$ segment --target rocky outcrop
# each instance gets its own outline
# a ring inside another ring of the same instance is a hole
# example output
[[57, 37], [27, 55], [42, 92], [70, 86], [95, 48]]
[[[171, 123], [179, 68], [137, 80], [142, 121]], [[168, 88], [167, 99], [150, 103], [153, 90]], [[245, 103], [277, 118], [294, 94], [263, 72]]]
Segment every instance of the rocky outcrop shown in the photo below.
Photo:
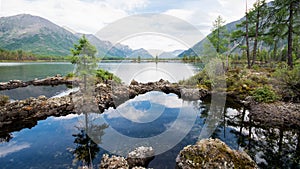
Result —
[[38, 120], [45, 119], [50, 116], [61, 116], [73, 113], [74, 105], [70, 96], [66, 96], [58, 98], [49, 98], [49, 99], [44, 96], [41, 96], [37, 98], [29, 98], [25, 100], [18, 101], [7, 104], [4, 106], [0, 107], [0, 136], [8, 132], [16, 131], [20, 130], [25, 127], [31, 128], [36, 125]]
[[230, 149], [227, 145], [218, 139], [205, 139], [196, 143], [196, 145], [191, 145], [187, 146], [182, 150], [180, 152], [176, 159], [177, 167], [181, 169], [213, 169], [217, 168], [221, 169], [234, 168], [250, 168], [248, 169], [258, 168], [256, 164], [245, 152], [241, 152]]
[[298, 103], [274, 102], [276, 103], [254, 103], [250, 105], [250, 116], [254, 123], [261, 126], [268, 127], [282, 128], [289, 129], [299, 129], [300, 127], [300, 104]]
[[8, 90], [22, 87], [26, 87], [30, 85], [39, 86], [43, 86], [52, 85], [52, 86], [56, 85], [60, 85], [64, 84], [69, 85], [78, 85], [78, 81], [77, 80], [73, 80], [62, 77], [60, 76], [62, 75], [57, 75], [53, 77], [49, 77], [44, 79], [38, 79], [30, 81], [22, 82], [24, 81], [18, 80], [11, 80], [8, 82], [0, 82], [0, 90]]
[[150, 162], [154, 159], [154, 149], [151, 147], [146, 147], [142, 146], [137, 148], [128, 154], [126, 159], [131, 169], [132, 168], [136, 166], [141, 167], [147, 167]]
[[152, 147], [146, 147], [142, 146], [137, 148], [128, 154], [126, 159], [123, 157], [112, 155], [110, 158], [108, 154], [104, 154], [102, 157], [100, 165], [100, 169], [114, 169], [118, 168], [127, 169], [131, 168], [132, 169], [143, 169], [148, 166], [149, 162], [154, 159], [154, 151]]
[[104, 154], [102, 157], [100, 165], [100, 167], [98, 168], [103, 169], [129, 169], [129, 166], [127, 162], [124, 157], [115, 156], [109, 157], [109, 155], [108, 154]]

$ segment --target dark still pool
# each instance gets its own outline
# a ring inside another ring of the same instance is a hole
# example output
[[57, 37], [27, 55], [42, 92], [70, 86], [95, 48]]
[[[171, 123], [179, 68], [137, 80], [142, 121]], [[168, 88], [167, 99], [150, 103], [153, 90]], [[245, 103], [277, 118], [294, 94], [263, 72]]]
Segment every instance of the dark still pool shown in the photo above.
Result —
[[[25, 128], [20, 131], [8, 132], [1, 132], [0, 155], [0, 168], [5, 168], [9, 169], [18, 168], [77, 168], [88, 164], [96, 168], [100, 165], [101, 158], [104, 153], [126, 156], [129, 152], [140, 146], [151, 146], [155, 152], [155, 158], [149, 163], [148, 167], [153, 168], [175, 168], [176, 164], [176, 157], [181, 149], [188, 145], [196, 143], [204, 132], [212, 138], [219, 138], [232, 148], [246, 151], [258, 164], [262, 168], [299, 168], [299, 154], [300, 150], [299, 141], [299, 131], [271, 128], [265, 128], [257, 125], [248, 118], [248, 110], [235, 104], [228, 103], [221, 114], [213, 114], [210, 110], [210, 103], [205, 101], [186, 101], [179, 98], [174, 94], [167, 94], [160, 92], [151, 92], [137, 96], [133, 99], [127, 101], [119, 106], [115, 109], [111, 108], [100, 114], [92, 113], [74, 114], [58, 117], [50, 117], [45, 120], [40, 121], [32, 128]], [[214, 119], [215, 125], [206, 124]]]

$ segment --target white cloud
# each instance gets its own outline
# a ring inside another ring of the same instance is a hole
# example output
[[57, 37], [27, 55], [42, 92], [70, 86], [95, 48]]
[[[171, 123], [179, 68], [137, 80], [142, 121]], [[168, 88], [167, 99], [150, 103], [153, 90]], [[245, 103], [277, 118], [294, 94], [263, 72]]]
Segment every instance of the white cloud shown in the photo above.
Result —
[[[163, 112], [164, 112], [165, 108], [174, 108], [178, 109], [182, 108], [183, 104], [181, 99], [179, 99], [177, 95], [173, 94], [167, 94], [169, 95], [159, 92], [150, 92], [152, 93], [148, 93], [141, 95], [138, 96], [133, 99], [129, 100], [117, 107], [117, 109], [110, 109], [106, 111], [107, 117], [110, 118], [117, 118], [122, 116], [123, 117], [135, 122], [142, 123], [146, 123], [151, 122], [160, 117]], [[139, 104], [143, 101], [145, 101], [149, 102], [150, 106], [148, 109], [142, 110], [138, 109], [133, 105]]]
[[119, 1], [118, 4], [116, 0], [110, 1], [88, 1], [72, 0], [74, 1], [66, 0], [59, 0], [43, 1], [37, 0], [33, 1], [23, 0], [2, 0], [1, 3], [0, 16], [9, 16], [24, 13], [41, 16], [61, 26], [66, 26], [79, 32], [90, 33], [95, 33], [104, 26], [116, 20], [124, 17], [128, 15], [126, 11], [131, 10], [142, 7], [148, 2], [144, 0], [129, 0]]
[[55, 120], [68, 120], [80, 117], [82, 115], [74, 114], [69, 114], [65, 116], [56, 117], [52, 117], [54, 121]]
[[0, 146], [0, 157], [4, 157], [9, 154], [25, 149], [30, 147], [30, 144], [28, 143], [18, 143], [18, 144], [15, 142], [12, 142], [8, 143], [4, 146]]
[[[88, 33], [95, 33], [102, 28], [114, 22], [131, 14], [143, 14], [151, 12], [167, 14], [181, 19], [189, 23], [198, 28], [202, 34], [206, 35], [210, 33], [213, 21], [220, 15], [225, 19], [227, 23], [237, 20], [243, 17], [245, 12], [245, 1], [239, 0], [202, 0], [200, 1], [190, 0], [174, 2], [168, 0], [166, 1], [134, 0], [52, 0], [0, 0], [0, 16], [9, 16], [24, 13], [41, 16], [61, 26], [65, 26], [77, 32]], [[136, 49], [143, 47], [147, 49], [158, 49], [166, 51], [183, 48], [174, 41], [154, 38], [143, 38], [138, 37], [122, 43], [127, 44]], [[115, 33], [110, 35], [110, 37], [114, 38], [118, 32], [124, 31], [128, 24], [130, 28], [138, 30], [139, 29], [151, 29], [145, 27], [159, 27], [161, 24], [153, 24], [156, 21], [161, 19], [159, 18], [153, 18], [152, 24], [140, 23], [135, 22], [122, 24], [115, 30], [111, 31]], [[170, 21], [164, 21], [169, 28], [164, 27], [159, 29], [168, 29], [167, 31], [176, 36], [180, 32], [187, 29], [184, 25], [176, 25], [177, 23], [172, 20]], [[185, 37], [189, 42], [200, 41], [204, 36], [198, 36], [195, 32], [187, 30], [184, 34]], [[248, 0], [248, 6], [251, 7], [256, 0]]]
[[[165, 36], [161, 35], [157, 35], [153, 34], [155, 35], [144, 35], [138, 36], [128, 39], [127, 39], [122, 42], [121, 43], [129, 45], [131, 48], [136, 49], [143, 48], [148, 50], [149, 49], [161, 49], [161, 51], [173, 51], [179, 49], [187, 49], [187, 47], [183, 44], [180, 42]], [[152, 53], [154, 54], [153, 56], [157, 55], [157, 53]]]

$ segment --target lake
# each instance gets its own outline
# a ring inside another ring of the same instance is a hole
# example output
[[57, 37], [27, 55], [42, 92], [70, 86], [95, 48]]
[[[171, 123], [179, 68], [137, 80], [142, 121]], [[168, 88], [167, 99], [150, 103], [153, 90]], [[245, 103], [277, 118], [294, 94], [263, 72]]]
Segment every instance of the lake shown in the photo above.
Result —
[[[82, 148], [85, 144], [80, 140], [85, 137], [90, 144], [89, 151], [96, 155], [91, 157], [94, 168], [100, 163], [103, 153], [119, 154], [125, 155], [134, 148], [141, 145], [153, 147], [157, 155], [148, 165], [152, 168], [175, 168], [175, 159], [180, 150], [186, 145], [195, 144], [201, 134], [211, 130], [210, 137], [219, 138], [232, 148], [245, 150], [262, 168], [300, 168], [299, 159], [300, 150], [299, 137], [299, 129], [284, 129], [266, 128], [262, 126], [258, 126], [248, 118], [249, 111], [243, 107], [234, 103], [227, 102], [222, 116], [218, 117], [216, 129], [212, 130], [204, 124], [213, 116], [209, 110], [211, 100], [195, 101], [186, 101], [179, 98], [174, 94], [167, 94], [157, 91], [140, 95], [122, 104], [115, 109], [110, 108], [102, 114], [91, 113], [87, 114], [72, 114], [60, 117], [52, 117], [39, 121], [37, 125], [30, 129], [26, 128], [5, 135], [0, 138], [0, 168], [76, 168], [83, 165], [83, 161], [75, 159], [76, 155], [86, 153]], [[138, 63], [121, 62], [117, 63], [99, 63], [99, 67], [110, 71], [116, 74], [127, 84], [133, 79], [143, 82], [154, 81], [161, 78], [174, 82], [190, 77], [199, 69], [192, 64], [176, 63]], [[66, 63], [0, 63], [0, 81], [7, 81], [12, 79], [29, 80], [60, 74], [64, 75], [73, 70], [73, 65]], [[21, 99], [32, 96], [44, 95], [51, 97], [70, 90], [65, 86], [45, 87], [28, 86], [27, 88], [14, 89], [9, 91], [1, 91], [1, 94], [7, 94], [13, 99]], [[87, 125], [89, 130], [88, 138], [84, 129]]]

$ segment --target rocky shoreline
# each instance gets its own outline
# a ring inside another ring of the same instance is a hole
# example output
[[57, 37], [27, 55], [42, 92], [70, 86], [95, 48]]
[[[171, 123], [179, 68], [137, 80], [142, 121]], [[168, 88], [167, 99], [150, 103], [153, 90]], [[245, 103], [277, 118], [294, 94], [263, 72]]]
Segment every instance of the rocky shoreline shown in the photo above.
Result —
[[[39, 120], [45, 119], [50, 116], [62, 116], [73, 113], [82, 113], [82, 109], [90, 109], [96, 112], [103, 113], [106, 108], [113, 107], [115, 108], [119, 105], [130, 99], [131, 99], [140, 94], [144, 94], [151, 91], [160, 91], [166, 93], [166, 94], [173, 93], [184, 100], [201, 100], [209, 97], [211, 94], [209, 90], [198, 88], [188, 88], [179, 84], [166, 81], [161, 79], [162, 80], [156, 82], [140, 83], [134, 80], [133, 80], [129, 86], [122, 84], [117, 84], [112, 81], [108, 81], [107, 83], [98, 83], [95, 88], [93, 103], [88, 105], [89, 107], [84, 103], [83, 93], [80, 91], [71, 93], [68, 95], [62, 97], [52, 98], [47, 98], [44, 96], [17, 101], [0, 106], [0, 126], [1, 130], [0, 135], [8, 132], [17, 131], [25, 127], [33, 127], [37, 122]], [[249, 116], [257, 125], [280, 128], [300, 128], [300, 104], [298, 103], [277, 102], [273, 103], [258, 103], [251, 99], [246, 99], [246, 101], [236, 100], [228, 95], [235, 102], [240, 104], [250, 110]], [[4, 83], [0, 83], [0, 90], [12, 89], [29, 85], [61, 85], [59, 84], [75, 85], [75, 86], [79, 84], [77, 80], [70, 80], [57, 75], [57, 76], [44, 79], [25, 82], [19, 80], [15, 80]]]
[[9, 90], [18, 88], [22, 87], [26, 87], [31, 85], [36, 86], [52, 86], [65, 84], [66, 85], [78, 85], [78, 81], [76, 80], [65, 78], [58, 74], [59, 75], [53, 76], [55, 77], [50, 77], [43, 79], [37, 79], [24, 82], [21, 80], [11, 80], [8, 82], [0, 82], [0, 91], [3, 90]]
[[[18, 131], [26, 127], [30, 128], [36, 125], [37, 121], [45, 119], [51, 116], [62, 116], [74, 113], [79, 114], [86, 110], [90, 110], [94, 112], [103, 113], [106, 108], [113, 107], [115, 108], [119, 105], [130, 99], [131, 99], [140, 94], [143, 94], [152, 91], [160, 91], [166, 93], [173, 93], [185, 100], [198, 100], [206, 97], [210, 94], [207, 90], [201, 89], [188, 89], [178, 85], [179, 84], [173, 84], [167, 81], [161, 80], [157, 82], [141, 83], [134, 81], [128, 86], [121, 84], [115, 84], [112, 80], [105, 84], [106, 83], [100, 83], [96, 85], [95, 92], [93, 93], [94, 97], [90, 104], [87, 104], [82, 91], [73, 92], [65, 96], [53, 98], [47, 98], [44, 96], [40, 96], [37, 98], [30, 98], [23, 100], [16, 101], [0, 106], [0, 137], [4, 134], [8, 132]], [[73, 84], [73, 82], [60, 77], [52, 77], [40, 81], [39, 85], [55, 84]], [[15, 83], [7, 83], [6, 88], [9, 88], [16, 87]], [[7, 84], [12, 84], [11, 87]]]

